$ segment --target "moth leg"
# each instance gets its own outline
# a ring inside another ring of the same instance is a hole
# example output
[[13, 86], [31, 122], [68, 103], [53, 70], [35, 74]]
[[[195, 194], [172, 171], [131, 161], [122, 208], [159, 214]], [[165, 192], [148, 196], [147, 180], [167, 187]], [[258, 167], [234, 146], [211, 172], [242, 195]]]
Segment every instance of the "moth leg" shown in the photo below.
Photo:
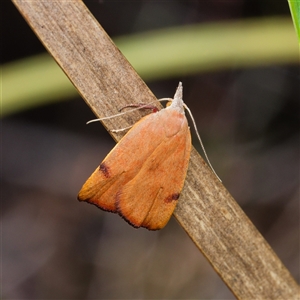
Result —
[[[138, 104], [129, 104], [125, 106], [118, 110], [121, 112], [123, 109], [131, 107], [130, 108], [150, 109], [154, 113], [158, 112], [158, 108], [153, 105], [141, 103], [136, 103]], [[134, 126], [132, 125], [124, 128], [116, 129], [109, 130], [112, 132], [116, 133], [128, 130], [129, 129]]]
[[152, 110], [153, 114], [154, 113], [159, 111], [157, 107], [153, 105], [149, 104], [142, 103], [139, 103], [135, 104], [129, 104], [121, 108], [119, 111], [121, 111], [126, 108], [133, 108], [148, 109]]
[[133, 125], [123, 128], [117, 129], [113, 129], [109, 131], [111, 132], [117, 133], [120, 132], [125, 131], [133, 127]]

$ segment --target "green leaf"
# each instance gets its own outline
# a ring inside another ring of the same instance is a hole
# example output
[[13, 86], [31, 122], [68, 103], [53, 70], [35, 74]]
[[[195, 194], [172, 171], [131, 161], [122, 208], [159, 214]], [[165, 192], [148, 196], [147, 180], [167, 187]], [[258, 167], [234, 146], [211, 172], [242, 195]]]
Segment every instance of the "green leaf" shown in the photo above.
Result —
[[298, 41], [300, 44], [300, 0], [288, 0], [289, 5], [295, 28], [297, 36], [298, 36]]

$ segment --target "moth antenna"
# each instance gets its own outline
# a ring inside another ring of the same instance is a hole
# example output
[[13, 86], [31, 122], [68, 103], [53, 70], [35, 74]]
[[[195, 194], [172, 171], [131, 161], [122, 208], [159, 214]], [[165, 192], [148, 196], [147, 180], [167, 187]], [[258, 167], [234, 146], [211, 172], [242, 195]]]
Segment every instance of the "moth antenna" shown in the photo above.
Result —
[[[212, 164], [211, 164], [205, 149], [201, 138], [197, 128], [196, 123], [192, 114], [188, 106], [184, 103], [183, 104], [184, 108], [187, 110], [191, 118], [193, 125], [195, 129], [196, 134], [199, 141], [204, 154], [208, 163], [208, 164], [215, 175], [219, 180], [221, 183], [222, 181], [212, 166]], [[173, 101], [173, 99], [171, 98], [162, 98], [157, 101]]]
[[207, 154], [206, 152], [203, 144], [199, 133], [197, 128], [196, 123], [190, 110], [186, 104], [184, 102], [184, 107], [188, 112], [190, 116], [194, 126], [196, 134], [200, 143], [202, 149], [208, 163], [208, 164], [215, 175], [219, 180], [221, 183], [222, 181], [212, 166], [212, 164], [211, 164]]
[[134, 111], [142, 109], [152, 103], [154, 104], [157, 101], [154, 101], [149, 103], [133, 109], [122, 112], [114, 115], [100, 118], [90, 120], [85, 124], [89, 124], [95, 122], [104, 120], [109, 119], [116, 117], [121, 116]]

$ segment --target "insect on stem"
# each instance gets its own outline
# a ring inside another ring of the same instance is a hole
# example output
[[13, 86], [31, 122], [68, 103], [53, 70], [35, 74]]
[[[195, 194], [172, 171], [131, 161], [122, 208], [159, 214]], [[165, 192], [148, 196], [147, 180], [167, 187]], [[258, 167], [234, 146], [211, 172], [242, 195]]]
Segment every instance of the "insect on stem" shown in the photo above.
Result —
[[[222, 181], [212, 166], [205, 149], [201, 138], [197, 128], [196, 123], [192, 114], [190, 110], [187, 105], [183, 103], [184, 108], [187, 110], [191, 118], [197, 137], [199, 141], [204, 154], [208, 164], [211, 169], [220, 182], [222, 182]], [[111, 118], [118, 117], [137, 110], [145, 108], [149, 108], [149, 107], [152, 103], [154, 104], [155, 102], [151, 102], [149, 103], [144, 105], [142, 104], [138, 104], [138, 107], [135, 108], [124, 112], [121, 112], [117, 114], [111, 116], [94, 119], [90, 120], [85, 124], [88, 124], [99, 121], [106, 120]], [[123, 131], [131, 128], [133, 126], [128, 127], [120, 129], [112, 130], [110, 131], [115, 133]], [[162, 99], [158, 99], [158, 101], [171, 101], [174, 99], [170, 98], [160, 98]], [[180, 82], [179, 86], [182, 90], [182, 85]], [[135, 106], [135, 104], [131, 104], [133, 105], [128, 105], [128, 107], [133, 106]]]

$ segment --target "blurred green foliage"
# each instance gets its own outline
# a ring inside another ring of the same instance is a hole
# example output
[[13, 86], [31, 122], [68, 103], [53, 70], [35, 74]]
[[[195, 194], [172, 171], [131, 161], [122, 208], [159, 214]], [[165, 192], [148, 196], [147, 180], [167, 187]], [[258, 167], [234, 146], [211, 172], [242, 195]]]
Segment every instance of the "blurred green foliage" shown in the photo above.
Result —
[[[149, 32], [114, 38], [115, 43], [144, 80], [155, 80], [230, 68], [241, 68], [277, 64], [293, 63], [298, 62], [298, 47], [292, 22], [290, 18], [265, 18], [231, 22], [222, 22], [169, 28]], [[76, 91], [66, 76], [48, 53], [6, 64], [2, 68], [2, 117], [25, 109], [55, 101], [66, 99], [76, 95]], [[299, 4], [290, 0], [291, 10], [296, 12], [293, 16], [298, 19], [299, 13]], [[299, 37], [299, 21], [296, 27]]]

